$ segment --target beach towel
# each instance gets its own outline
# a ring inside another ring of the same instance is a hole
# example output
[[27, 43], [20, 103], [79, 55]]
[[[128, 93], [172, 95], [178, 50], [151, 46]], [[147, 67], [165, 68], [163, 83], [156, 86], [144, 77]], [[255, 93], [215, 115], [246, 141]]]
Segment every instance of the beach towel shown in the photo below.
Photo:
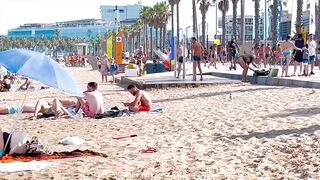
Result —
[[160, 113], [164, 112], [164, 110], [163, 108], [151, 109], [150, 112], [131, 112], [126, 109], [122, 110], [118, 110], [118, 108], [116, 111], [116, 108], [112, 108], [112, 110], [106, 111], [106, 112], [102, 114], [98, 114], [93, 118], [98, 119], [100, 119], [110, 117], [114, 118], [117, 117], [124, 117], [138, 114], [155, 113]]
[[4, 163], [0, 163], [0, 173], [8, 173], [24, 171], [38, 171], [46, 168], [52, 165], [57, 164], [55, 163], [43, 161], [31, 161], [29, 162], [20, 162]]
[[103, 153], [99, 153], [94, 151], [88, 150], [80, 151], [82, 150], [73, 150], [75, 151], [67, 152], [68, 151], [60, 152], [54, 152], [51, 154], [38, 154], [18, 155], [5, 155], [4, 157], [0, 158], [0, 163], [8, 163], [20, 161], [21, 162], [29, 162], [35, 160], [35, 161], [48, 160], [58, 159], [73, 158], [83, 157], [96, 156], [104, 157], [104, 158], [108, 157], [107, 155]]

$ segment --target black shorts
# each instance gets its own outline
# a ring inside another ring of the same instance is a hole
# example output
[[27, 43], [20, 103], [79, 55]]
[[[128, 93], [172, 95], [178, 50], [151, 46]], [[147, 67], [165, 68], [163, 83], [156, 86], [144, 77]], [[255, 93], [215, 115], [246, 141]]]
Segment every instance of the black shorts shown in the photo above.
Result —
[[297, 51], [294, 56], [294, 59], [295, 61], [300, 63], [303, 62], [303, 56], [302, 52]]
[[178, 58], [178, 62], [181, 63], [183, 63], [183, 57], [182, 56]]
[[201, 57], [199, 56], [193, 56], [193, 61], [201, 61]]
[[271, 56], [269, 54], [265, 54], [265, 59], [267, 59]]

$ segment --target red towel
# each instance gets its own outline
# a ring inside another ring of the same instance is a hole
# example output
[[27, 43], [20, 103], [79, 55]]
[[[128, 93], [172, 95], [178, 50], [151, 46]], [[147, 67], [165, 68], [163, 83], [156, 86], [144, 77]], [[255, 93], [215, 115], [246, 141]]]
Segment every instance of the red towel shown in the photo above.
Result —
[[26, 162], [32, 161], [34, 160], [38, 161], [43, 160], [62, 159], [67, 158], [76, 158], [80, 157], [97, 156], [104, 157], [104, 158], [108, 157], [106, 154], [102, 153], [100, 153], [89, 150], [82, 151], [78, 150], [73, 150], [75, 151], [67, 152], [68, 151], [62, 152], [52, 152], [54, 153], [50, 155], [46, 154], [38, 154], [18, 155], [5, 155], [4, 157], [0, 158], [0, 163], [9, 163], [17, 161]]

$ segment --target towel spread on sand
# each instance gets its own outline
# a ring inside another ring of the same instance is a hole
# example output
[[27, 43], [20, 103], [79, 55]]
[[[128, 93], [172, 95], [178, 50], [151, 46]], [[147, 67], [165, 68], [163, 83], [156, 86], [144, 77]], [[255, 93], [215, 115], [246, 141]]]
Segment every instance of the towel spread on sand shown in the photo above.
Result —
[[130, 112], [127, 110], [112, 109], [107, 111], [103, 114], [98, 114], [93, 118], [98, 119], [99, 119], [111, 117], [113, 118], [118, 117], [123, 117], [135, 115], [139, 114], [154, 113], [160, 113], [164, 112], [164, 109], [162, 108], [156, 108], [158, 109], [153, 109], [149, 111], [151, 112]]
[[77, 150], [73, 150], [75, 151], [67, 152], [68, 151], [62, 152], [54, 152], [51, 154], [38, 154], [18, 155], [5, 155], [4, 157], [0, 158], [0, 163], [9, 163], [19, 161], [25, 162], [29, 162], [35, 160], [37, 161], [46, 160], [58, 159], [71, 158], [85, 157], [92, 156], [97, 156], [104, 157], [104, 158], [108, 157], [106, 154], [102, 153], [95, 152], [90, 150], [83, 150], [85, 151]]
[[52, 165], [57, 164], [55, 163], [43, 161], [31, 161], [29, 162], [20, 162], [4, 163], [0, 163], [0, 172], [3, 173], [8, 173], [24, 171], [38, 171], [46, 168]]

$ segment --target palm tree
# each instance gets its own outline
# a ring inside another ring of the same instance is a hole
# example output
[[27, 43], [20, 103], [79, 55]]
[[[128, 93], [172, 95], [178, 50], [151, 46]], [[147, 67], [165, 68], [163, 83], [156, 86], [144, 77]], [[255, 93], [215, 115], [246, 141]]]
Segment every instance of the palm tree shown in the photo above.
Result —
[[[148, 37], [147, 39], [148, 33], [148, 26], [150, 19], [150, 11], [153, 10], [149, 7], [145, 6], [140, 10], [140, 18], [144, 26], [144, 45], [146, 52], [150, 52], [148, 50], [147, 43]], [[146, 53], [147, 57], [148, 60], [148, 53]]]
[[155, 12], [153, 6], [148, 13], [148, 24], [150, 28], [150, 51], [151, 49], [150, 53], [150, 57], [153, 57], [153, 29], [155, 21]]
[[169, 10], [169, 3], [168, 5], [165, 1], [160, 3], [159, 11], [157, 17], [159, 17], [160, 37], [160, 48], [163, 49], [164, 49], [164, 45], [163, 41], [164, 43], [165, 36], [163, 36], [163, 35], [166, 30], [166, 26], [170, 17], [171, 14]]
[[297, 10], [296, 25], [296, 32], [297, 34], [301, 34], [302, 32], [302, 14], [303, 0], [297, 0]]
[[172, 37], [171, 38], [175, 37], [174, 36], [174, 7], [177, 3], [177, 0], [168, 0], [169, 3], [171, 8], [171, 35]]
[[273, 0], [273, 5], [270, 6], [272, 13], [271, 28], [272, 26], [271, 30], [272, 38], [272, 47], [275, 48], [277, 43], [277, 39], [278, 27], [278, 0]]
[[59, 39], [61, 34], [61, 30], [60, 29], [56, 29], [55, 32], [55, 36], [56, 34], [57, 39]]
[[225, 20], [226, 22], [226, 13], [229, 9], [229, 0], [223, 0], [219, 2], [218, 5], [219, 10], [222, 12], [222, 45], [225, 45], [226, 33], [226, 27], [225, 22], [226, 24]]
[[232, 24], [233, 30], [233, 35], [236, 39], [237, 37], [237, 5], [239, 0], [232, 0], [233, 6], [233, 20]]
[[199, 8], [202, 15], [202, 43], [203, 47], [205, 47], [206, 41], [205, 42], [206, 36], [205, 36], [206, 34], [206, 13], [207, 13], [209, 8], [212, 4], [210, 3], [213, 2], [214, 4], [215, 0], [197, 0], [197, 3], [201, 3], [200, 4]]
[[255, 26], [255, 37], [254, 42], [256, 48], [259, 45], [260, 41], [260, 28], [259, 30], [260, 24], [260, 0], [252, 0], [254, 1], [255, 11], [255, 20], [254, 18]]
[[[180, 14], [179, 9], [179, 5], [181, 0], [176, 0], [176, 8], [177, 6], [176, 10], [177, 24], [177, 38], [179, 42], [180, 38], [180, 30], [179, 32], [180, 26], [180, 20], [179, 22], [180, 16], [179, 18]], [[177, 47], [179, 45], [177, 42]]]
[[[126, 50], [124, 51], [128, 51], [128, 45], [129, 39], [128, 41], [129, 33], [129, 26], [121, 26], [121, 31], [123, 31], [125, 38], [124, 48], [122, 48]], [[108, 32], [106, 39], [108, 39], [109, 35], [109, 34]]]
[[319, 19], [320, 13], [320, 0], [317, 1], [319, 2], [316, 2], [315, 18], [315, 22], [317, 22], [316, 25], [316, 29], [315, 38], [318, 39], [320, 38], [320, 32], [319, 34], [320, 30], [320, 21], [319, 23], [320, 17]]

